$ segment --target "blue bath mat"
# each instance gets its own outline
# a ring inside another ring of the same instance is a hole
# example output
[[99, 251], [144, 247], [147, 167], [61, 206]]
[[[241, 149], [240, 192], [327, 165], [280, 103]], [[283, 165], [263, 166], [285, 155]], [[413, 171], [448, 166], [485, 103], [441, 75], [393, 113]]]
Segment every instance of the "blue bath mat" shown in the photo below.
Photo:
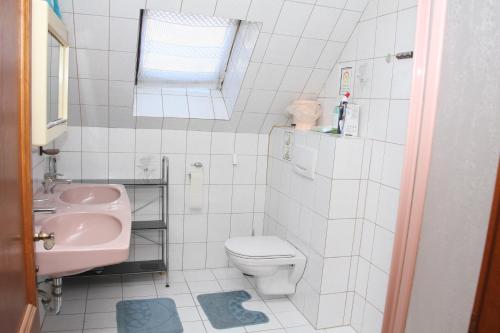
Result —
[[245, 291], [233, 291], [229, 292], [225, 292], [199, 295], [197, 297], [199, 302], [213, 327], [217, 329], [224, 329], [266, 323], [270, 320], [264, 313], [257, 311], [251, 311], [243, 308], [242, 303], [251, 299], [251, 296]]
[[116, 304], [116, 313], [118, 328], [118, 333], [183, 333], [183, 328], [178, 315], [175, 302], [171, 299], [167, 298], [159, 298], [157, 299], [133, 300], [121, 301]]

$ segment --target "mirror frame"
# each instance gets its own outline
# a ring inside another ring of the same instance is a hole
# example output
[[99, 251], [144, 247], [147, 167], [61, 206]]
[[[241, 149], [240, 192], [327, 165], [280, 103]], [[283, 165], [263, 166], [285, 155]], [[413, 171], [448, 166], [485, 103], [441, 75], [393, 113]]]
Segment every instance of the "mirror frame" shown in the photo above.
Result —
[[[53, 11], [46, 1], [42, 0], [32, 0], [32, 66], [31, 70], [32, 74], [32, 87], [31, 91], [32, 97], [32, 144], [36, 146], [42, 146], [52, 141], [67, 130], [68, 107], [68, 86], [69, 64], [69, 51], [68, 32], [63, 22]], [[47, 93], [48, 77], [48, 42], [49, 32], [60, 44], [59, 64], [58, 103], [58, 119], [51, 122], [48, 121]]]

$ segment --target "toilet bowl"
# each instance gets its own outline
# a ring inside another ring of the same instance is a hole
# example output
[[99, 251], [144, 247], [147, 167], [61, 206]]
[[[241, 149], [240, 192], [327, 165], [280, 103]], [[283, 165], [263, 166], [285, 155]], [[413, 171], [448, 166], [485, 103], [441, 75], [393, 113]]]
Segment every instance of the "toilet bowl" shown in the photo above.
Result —
[[225, 244], [225, 249], [231, 263], [245, 274], [253, 276], [255, 279], [257, 291], [263, 295], [286, 295], [295, 293], [297, 283], [301, 278], [304, 272], [306, 264], [306, 257], [290, 243], [275, 236], [257, 236], [253, 237], [237, 237], [228, 239]]

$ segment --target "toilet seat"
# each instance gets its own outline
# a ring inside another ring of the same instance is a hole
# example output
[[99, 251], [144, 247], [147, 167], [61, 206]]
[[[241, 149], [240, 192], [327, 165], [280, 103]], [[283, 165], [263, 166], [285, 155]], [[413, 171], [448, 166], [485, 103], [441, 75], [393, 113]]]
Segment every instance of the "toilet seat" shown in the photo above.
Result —
[[288, 258], [292, 258], [296, 256], [297, 250], [289, 243], [275, 236], [260, 236], [258, 237], [236, 237], [228, 240], [225, 245], [226, 251], [233, 255], [241, 258], [254, 259], [269, 259]]
[[295, 293], [297, 284], [304, 274], [307, 258], [292, 244], [287, 241], [274, 236], [257, 236], [253, 237], [237, 237], [228, 239], [225, 243], [225, 250], [231, 263], [243, 273], [254, 278], [256, 290], [263, 295], [289, 295]]

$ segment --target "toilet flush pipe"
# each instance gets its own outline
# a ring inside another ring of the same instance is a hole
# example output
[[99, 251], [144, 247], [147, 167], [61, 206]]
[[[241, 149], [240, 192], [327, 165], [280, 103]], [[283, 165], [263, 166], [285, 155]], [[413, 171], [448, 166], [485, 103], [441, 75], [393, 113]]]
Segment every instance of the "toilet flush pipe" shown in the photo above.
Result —
[[62, 306], [62, 278], [58, 277], [60, 278], [54, 278], [52, 281], [52, 299], [53, 311], [58, 315], [60, 311]]

